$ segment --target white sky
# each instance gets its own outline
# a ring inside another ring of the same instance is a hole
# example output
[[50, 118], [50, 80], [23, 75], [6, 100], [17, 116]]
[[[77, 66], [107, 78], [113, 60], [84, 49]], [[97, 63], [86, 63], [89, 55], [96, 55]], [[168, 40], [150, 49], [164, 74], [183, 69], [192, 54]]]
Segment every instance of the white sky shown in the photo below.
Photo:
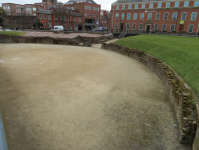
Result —
[[[10, 3], [25, 4], [31, 4], [39, 2], [42, 2], [42, 0], [0, 0], [0, 6], [1, 8], [1, 3]], [[97, 4], [101, 4], [101, 9], [103, 9], [110, 10], [111, 8], [111, 4], [117, 0], [94, 0]], [[63, 3], [65, 3], [69, 0], [57, 0]]]

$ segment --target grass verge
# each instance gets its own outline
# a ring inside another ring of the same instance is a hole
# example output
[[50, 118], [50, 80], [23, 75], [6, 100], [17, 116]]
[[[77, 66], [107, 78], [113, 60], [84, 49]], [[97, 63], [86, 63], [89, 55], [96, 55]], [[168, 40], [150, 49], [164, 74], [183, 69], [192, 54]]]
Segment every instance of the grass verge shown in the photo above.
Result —
[[114, 42], [117, 44], [132, 48], [136, 48], [142, 51], [152, 55], [157, 58], [158, 58], [167, 64], [180, 75], [185, 82], [199, 95], [199, 38], [189, 37], [172, 36], [156, 35], [137, 35], [139, 36], [134, 36], [125, 38], [121, 40]]
[[10, 35], [21, 36], [25, 34], [25, 32], [13, 31], [0, 31], [0, 34], [6, 34]]

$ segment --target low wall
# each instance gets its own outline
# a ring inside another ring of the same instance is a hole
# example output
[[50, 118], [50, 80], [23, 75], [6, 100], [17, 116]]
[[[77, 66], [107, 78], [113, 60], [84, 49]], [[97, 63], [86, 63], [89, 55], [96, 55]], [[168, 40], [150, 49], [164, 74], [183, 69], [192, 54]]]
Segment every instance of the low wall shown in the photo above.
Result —
[[32, 43], [49, 44], [55, 44], [66, 45], [83, 46], [91, 47], [92, 45], [92, 43], [100, 43], [106, 41], [107, 41], [113, 38], [113, 36], [109, 36], [93, 37], [86, 37], [78, 36], [73, 39], [61, 38], [42, 37], [35, 37], [17, 36], [4, 34], [0, 34], [0, 43]]
[[178, 120], [180, 133], [180, 142], [184, 144], [193, 144], [193, 148], [194, 150], [198, 150], [199, 148], [199, 126], [197, 126], [197, 124], [199, 125], [199, 115], [198, 117], [199, 112], [198, 107], [199, 109], [199, 105], [195, 106], [194, 106], [193, 102], [195, 98], [193, 94], [192, 95], [193, 92], [181, 79], [172, 69], [163, 62], [160, 60], [150, 55], [135, 49], [128, 48], [123, 46], [112, 43], [108, 44], [104, 43], [103, 42], [101, 48], [108, 50], [114, 51], [123, 54], [132, 58], [142, 63], [146, 66], [154, 71], [163, 82], [165, 85], [168, 91], [175, 108], [177, 120]]

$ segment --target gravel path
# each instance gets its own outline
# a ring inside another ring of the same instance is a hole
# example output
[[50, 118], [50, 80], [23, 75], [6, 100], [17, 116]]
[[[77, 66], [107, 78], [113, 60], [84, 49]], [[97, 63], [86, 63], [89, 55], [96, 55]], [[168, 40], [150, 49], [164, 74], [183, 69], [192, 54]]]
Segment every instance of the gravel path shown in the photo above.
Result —
[[10, 150], [52, 150], [56, 149], [79, 150], [86, 150], [90, 149], [103, 150], [160, 150], [188, 150], [192, 148], [186, 147], [179, 143], [179, 133], [178, 128], [173, 125], [177, 124], [174, 111], [162, 82], [152, 71], [133, 59], [127, 57], [110, 51], [99, 49], [99, 45], [94, 45], [94, 48], [54, 45], [30, 44], [0, 44], [0, 107], [3, 118], [8, 146]]

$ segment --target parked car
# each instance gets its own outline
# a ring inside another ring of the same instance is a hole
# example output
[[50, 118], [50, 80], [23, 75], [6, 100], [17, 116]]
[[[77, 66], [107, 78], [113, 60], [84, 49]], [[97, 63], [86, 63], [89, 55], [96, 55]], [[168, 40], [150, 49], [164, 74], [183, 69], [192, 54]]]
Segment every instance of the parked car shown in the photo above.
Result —
[[57, 31], [63, 31], [64, 27], [63, 29], [63, 26], [55, 26], [50, 30]]
[[64, 31], [71, 31], [71, 29], [65, 29], [64, 27]]
[[0, 27], [0, 31], [2, 29], [1, 25]]

